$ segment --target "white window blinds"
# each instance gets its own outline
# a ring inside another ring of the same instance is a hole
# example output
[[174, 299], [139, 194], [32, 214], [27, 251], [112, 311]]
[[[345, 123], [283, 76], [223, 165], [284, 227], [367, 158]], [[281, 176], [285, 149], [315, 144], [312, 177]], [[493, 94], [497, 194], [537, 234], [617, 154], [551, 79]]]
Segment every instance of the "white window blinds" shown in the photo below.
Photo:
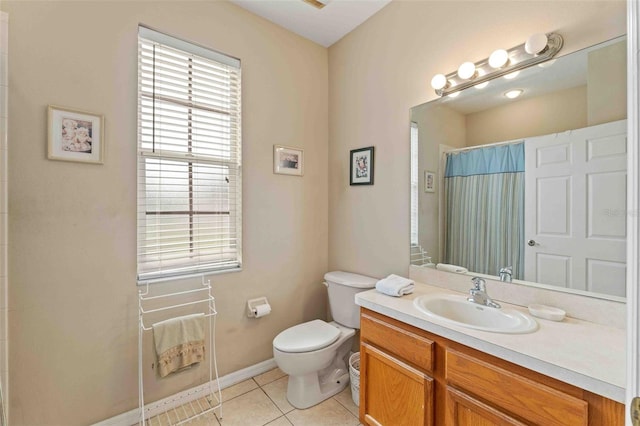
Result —
[[139, 31], [138, 70], [138, 280], [143, 281], [241, 268], [241, 106], [240, 97], [241, 79], [239, 60], [140, 26]]
[[416, 122], [411, 122], [410, 134], [411, 152], [411, 162], [410, 166], [411, 172], [411, 185], [410, 228], [410, 244], [416, 246], [419, 244], [418, 237], [418, 216], [419, 176], [418, 153], [418, 126]]

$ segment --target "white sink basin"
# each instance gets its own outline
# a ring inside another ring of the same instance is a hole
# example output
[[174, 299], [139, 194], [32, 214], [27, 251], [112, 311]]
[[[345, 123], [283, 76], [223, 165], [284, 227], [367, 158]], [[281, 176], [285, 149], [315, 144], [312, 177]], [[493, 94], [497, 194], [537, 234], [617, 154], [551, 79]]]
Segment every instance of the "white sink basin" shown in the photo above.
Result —
[[445, 294], [431, 294], [417, 297], [414, 301], [414, 306], [427, 316], [456, 325], [474, 329], [493, 332], [514, 334], [529, 333], [537, 330], [538, 324], [534, 319], [518, 311], [507, 308], [491, 308], [467, 301], [465, 296]]

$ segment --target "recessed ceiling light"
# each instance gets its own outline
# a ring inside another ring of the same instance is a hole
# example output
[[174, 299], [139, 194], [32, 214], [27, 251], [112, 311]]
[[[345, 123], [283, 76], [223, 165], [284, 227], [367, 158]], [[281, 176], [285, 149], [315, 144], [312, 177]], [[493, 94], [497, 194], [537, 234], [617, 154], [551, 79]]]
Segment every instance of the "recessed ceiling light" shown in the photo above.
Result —
[[514, 89], [516, 90], [512, 90], [505, 93], [503, 94], [508, 98], [513, 99], [519, 97], [523, 92], [523, 90], [521, 89]]

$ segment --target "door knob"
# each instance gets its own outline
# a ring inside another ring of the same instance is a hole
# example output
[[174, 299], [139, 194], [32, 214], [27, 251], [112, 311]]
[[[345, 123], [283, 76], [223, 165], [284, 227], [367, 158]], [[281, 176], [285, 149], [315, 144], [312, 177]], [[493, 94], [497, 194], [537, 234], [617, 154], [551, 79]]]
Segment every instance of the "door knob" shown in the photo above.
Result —
[[536, 241], [531, 239], [527, 241], [527, 244], [532, 247], [536, 245]]

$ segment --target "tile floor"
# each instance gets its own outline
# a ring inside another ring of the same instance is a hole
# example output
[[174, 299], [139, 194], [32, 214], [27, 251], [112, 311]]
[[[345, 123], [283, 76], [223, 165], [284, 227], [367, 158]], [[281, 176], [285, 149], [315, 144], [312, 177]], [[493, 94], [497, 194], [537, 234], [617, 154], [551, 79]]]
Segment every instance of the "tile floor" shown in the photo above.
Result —
[[[220, 421], [211, 413], [195, 419], [187, 424], [194, 426], [325, 426], [356, 426], [360, 425], [358, 418], [358, 407], [353, 403], [350, 386], [346, 387], [341, 393], [313, 407], [303, 410], [296, 409], [289, 404], [286, 398], [288, 376], [277, 368], [222, 390], [223, 406], [223, 417]], [[153, 418], [148, 421], [149, 425], [163, 425], [163, 421]]]

